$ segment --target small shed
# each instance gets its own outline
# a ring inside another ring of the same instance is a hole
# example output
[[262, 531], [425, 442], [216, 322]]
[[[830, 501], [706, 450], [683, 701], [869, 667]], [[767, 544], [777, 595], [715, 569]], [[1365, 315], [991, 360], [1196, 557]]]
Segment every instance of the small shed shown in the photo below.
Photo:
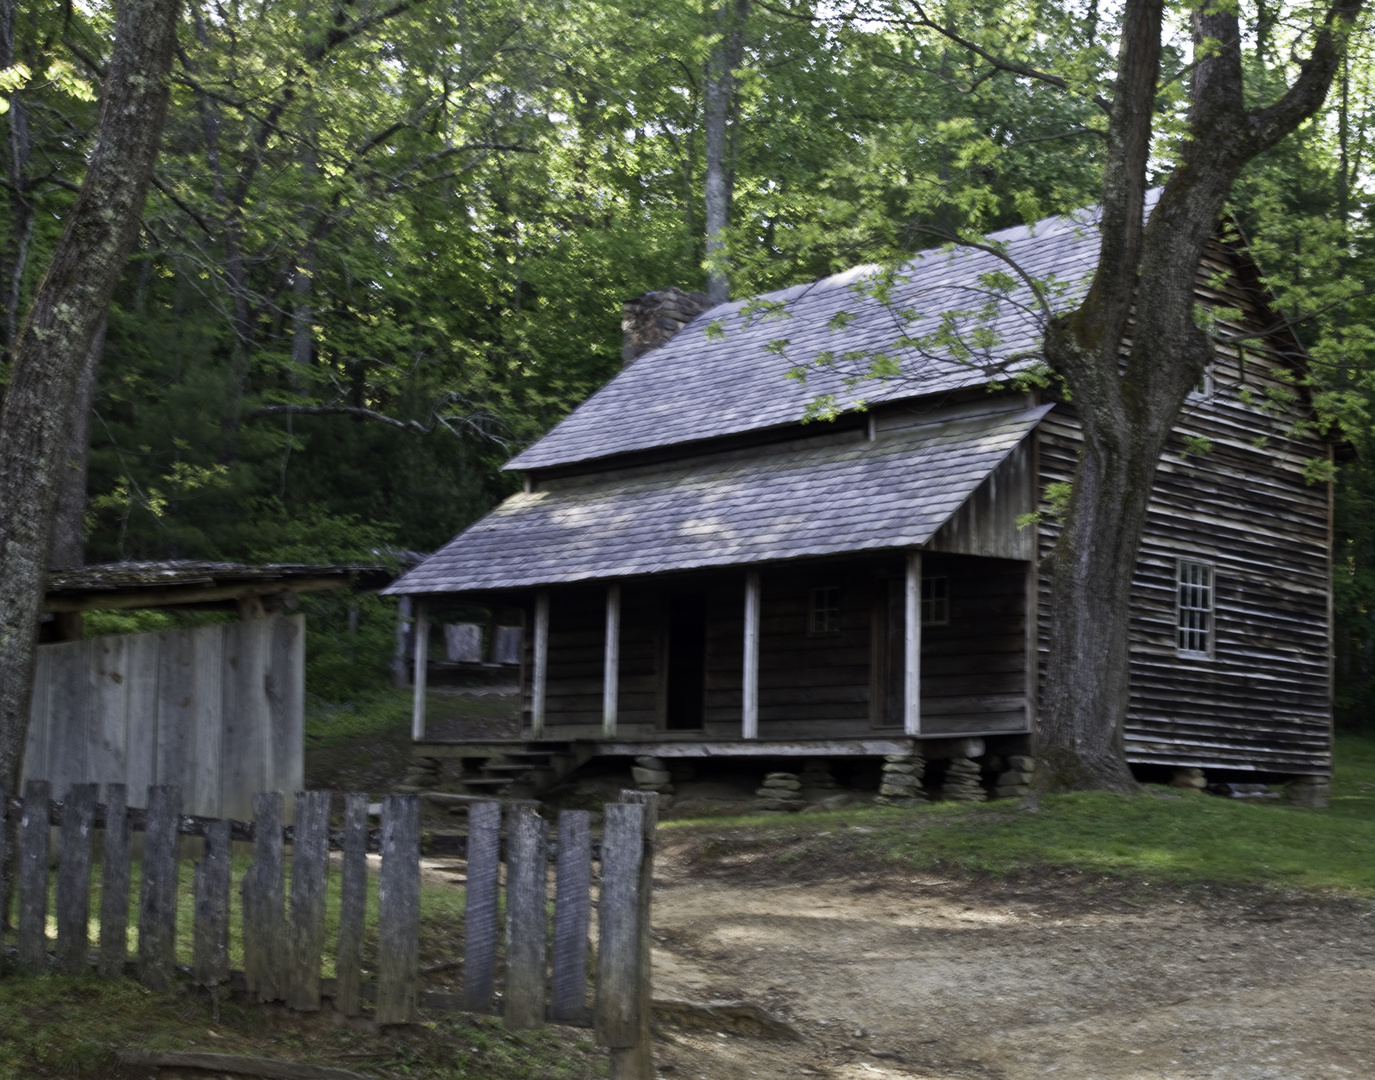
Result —
[[[180, 784], [187, 813], [250, 820], [254, 793], [265, 790], [295, 791], [303, 786], [305, 617], [293, 611], [298, 593], [360, 586], [374, 589], [390, 579], [383, 567], [368, 565], [255, 565], [181, 561], [106, 564], [53, 572], [46, 595], [23, 772], [25, 778], [48, 778], [59, 794], [75, 782], [125, 782], [135, 794], [152, 784]], [[238, 621], [154, 632], [82, 637], [80, 616], [87, 611], [136, 609], [236, 610]]]

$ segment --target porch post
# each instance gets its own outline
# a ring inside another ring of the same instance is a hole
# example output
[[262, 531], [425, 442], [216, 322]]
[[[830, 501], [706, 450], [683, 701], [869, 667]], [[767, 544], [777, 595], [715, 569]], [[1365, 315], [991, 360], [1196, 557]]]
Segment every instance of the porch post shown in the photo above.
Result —
[[607, 587], [604, 680], [603, 735], [609, 739], [616, 736], [618, 704], [619, 650], [621, 611], [621, 593], [619, 584], [613, 583]]
[[414, 651], [412, 741], [421, 741], [425, 738], [426, 716], [425, 718], [429, 635], [429, 623], [425, 599], [416, 599], [414, 606]]
[[542, 738], [545, 722], [550, 600], [548, 591], [539, 591], [535, 597], [533, 648], [533, 664], [531, 698], [532, 738]]
[[748, 570], [745, 579], [744, 642], [742, 680], [742, 739], [754, 739], [758, 737], [758, 680], [761, 592], [760, 576], [758, 570]]
[[907, 556], [905, 594], [904, 681], [904, 733], [913, 736], [920, 734], [920, 672], [922, 556], [920, 551], [911, 551]]

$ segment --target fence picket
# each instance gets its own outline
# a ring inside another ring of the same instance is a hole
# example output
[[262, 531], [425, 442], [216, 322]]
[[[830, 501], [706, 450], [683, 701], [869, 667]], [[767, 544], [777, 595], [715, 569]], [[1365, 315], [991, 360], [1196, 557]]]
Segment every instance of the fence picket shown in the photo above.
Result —
[[636, 999], [640, 1005], [638, 1012], [637, 1037], [629, 1047], [610, 1049], [610, 1080], [654, 1080], [655, 1074], [652, 1055], [651, 1009], [652, 989], [652, 903], [654, 850], [657, 827], [659, 797], [657, 793], [634, 790], [622, 790], [622, 803], [643, 806], [642, 835], [643, 853], [640, 863], [635, 922], [638, 936], [636, 955]]
[[196, 866], [195, 883], [193, 979], [201, 986], [214, 987], [228, 980], [229, 912], [231, 885], [231, 854], [230, 823], [224, 819], [207, 824], [203, 860]]
[[282, 832], [283, 800], [281, 792], [262, 792], [254, 797], [254, 861], [242, 883], [246, 981], [249, 992], [257, 995], [258, 1001], [275, 1001], [281, 997], [282, 947], [284, 936], [283, 836]]
[[157, 785], [149, 788], [141, 885], [138, 945], [141, 981], [152, 990], [164, 990], [170, 985], [175, 966], [176, 902], [178, 829], [181, 805], [181, 789], [175, 785]]
[[412, 795], [388, 795], [383, 799], [382, 822], [382, 862], [379, 886], [378, 983], [374, 1020], [379, 1025], [405, 1023], [412, 1019], [418, 998], [419, 966], [418, 940], [420, 885], [419, 862], [419, 798]]
[[291, 882], [290, 949], [291, 972], [288, 981], [287, 1003], [291, 1008], [302, 1011], [314, 1011], [320, 1008], [320, 971], [324, 945], [324, 924], [329, 848], [328, 830], [331, 793], [324, 791], [309, 791], [296, 793], [296, 814]]
[[97, 783], [73, 784], [64, 801], [61, 830], [61, 847], [57, 887], [57, 969], [64, 974], [77, 975], [86, 972], [89, 956], [89, 903], [92, 835], [98, 792]]
[[102, 856], [100, 911], [100, 938], [98, 970], [104, 977], [115, 978], [122, 976], [127, 958], [127, 938], [130, 884], [130, 834], [127, 815], [127, 787], [121, 783], [111, 783], [106, 786], [106, 820]]
[[559, 815], [550, 1011], [550, 1020], [574, 1023], [586, 1022], [587, 1017], [586, 993], [588, 940], [590, 921], [591, 848], [590, 814], [586, 811], [565, 810]]
[[599, 931], [594, 1022], [598, 1043], [613, 1048], [634, 1046], [639, 1034], [639, 1011], [637, 999], [639, 934], [636, 919], [639, 907], [640, 865], [642, 860], [645, 807], [637, 803], [606, 804], [602, 842], [599, 911]]
[[503, 1015], [506, 1028], [516, 1030], [542, 1027], [545, 1020], [546, 953], [547, 943], [547, 825], [530, 803], [517, 804], [510, 824], [507, 881], [507, 969]]
[[25, 794], [20, 827], [21, 832], [20, 847], [18, 933], [18, 960], [21, 970], [32, 973], [42, 972], [47, 966], [46, 916], [48, 897], [49, 825], [50, 783], [45, 780], [28, 780], [25, 785]]
[[468, 1011], [491, 1012], [493, 1002], [498, 934], [497, 921], [500, 843], [501, 804], [497, 802], [480, 802], [470, 806], [468, 816], [467, 876], [465, 890], [464, 1003]]
[[337, 980], [335, 1008], [345, 1016], [357, 1016], [361, 1011], [361, 984], [362, 942], [365, 922], [367, 877], [366, 849], [367, 845], [367, 795], [359, 793], [345, 795], [345, 813], [341, 889], [341, 903], [336, 964]]

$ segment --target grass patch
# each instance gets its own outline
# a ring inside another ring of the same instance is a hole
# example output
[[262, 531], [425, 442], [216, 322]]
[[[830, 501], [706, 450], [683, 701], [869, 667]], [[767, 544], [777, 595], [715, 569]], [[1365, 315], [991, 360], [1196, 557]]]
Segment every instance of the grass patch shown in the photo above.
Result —
[[778, 863], [803, 863], [843, 849], [882, 866], [945, 867], [998, 875], [1045, 866], [1137, 878], [1151, 882], [1261, 884], [1375, 896], [1375, 738], [1345, 734], [1337, 739], [1333, 808], [1322, 811], [1302, 809], [1277, 800], [1258, 802], [1232, 800], [1151, 785], [1134, 798], [1088, 792], [1046, 797], [1034, 810], [1009, 801], [981, 804], [939, 803], [908, 810], [868, 808], [763, 822], [756, 818], [665, 823], [665, 830], [709, 834], [700, 853], [709, 858], [725, 858], [743, 842], [764, 840]]

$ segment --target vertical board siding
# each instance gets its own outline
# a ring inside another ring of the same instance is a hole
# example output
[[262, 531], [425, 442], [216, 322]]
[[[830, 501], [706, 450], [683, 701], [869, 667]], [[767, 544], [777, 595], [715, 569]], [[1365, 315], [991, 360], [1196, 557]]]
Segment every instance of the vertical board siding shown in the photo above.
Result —
[[[1331, 766], [1328, 590], [1330, 586], [1327, 486], [1304, 481], [1306, 462], [1327, 457], [1327, 443], [1312, 436], [1288, 437], [1291, 416], [1258, 408], [1267, 389], [1288, 391], [1289, 384], [1274, 373], [1281, 361], [1274, 353], [1249, 346], [1243, 351], [1219, 347], [1211, 397], [1192, 397], [1161, 459], [1133, 583], [1131, 634], [1131, 697], [1126, 728], [1128, 759], [1136, 763], [1235, 769], [1279, 773], [1329, 773]], [[1209, 658], [1179, 657], [1176, 636], [1176, 567], [1181, 556], [1213, 564], [1215, 587], [1213, 651]], [[1061, 403], [1048, 416], [1039, 429], [1040, 485], [1072, 481], [1080, 438], [1074, 407]], [[1235, 278], [1219, 292], [1206, 278], [1236, 270], [1232, 257], [1219, 244], [1211, 245], [1200, 269], [1199, 297], [1240, 309], [1249, 330], [1273, 321]], [[1048, 580], [1041, 580], [1039, 651], [1048, 649]], [[1040, 551], [1047, 554], [1059, 531], [1049, 515], [1041, 526]], [[1210, 451], [1185, 455], [1184, 436], [1208, 439]]]
[[156, 783], [181, 787], [187, 813], [244, 820], [252, 817], [252, 797], [262, 789], [297, 790], [303, 780], [304, 616], [292, 615], [152, 634], [110, 636], [39, 646], [22, 776], [47, 778], [61, 792], [76, 783], [120, 783], [137, 793]]

